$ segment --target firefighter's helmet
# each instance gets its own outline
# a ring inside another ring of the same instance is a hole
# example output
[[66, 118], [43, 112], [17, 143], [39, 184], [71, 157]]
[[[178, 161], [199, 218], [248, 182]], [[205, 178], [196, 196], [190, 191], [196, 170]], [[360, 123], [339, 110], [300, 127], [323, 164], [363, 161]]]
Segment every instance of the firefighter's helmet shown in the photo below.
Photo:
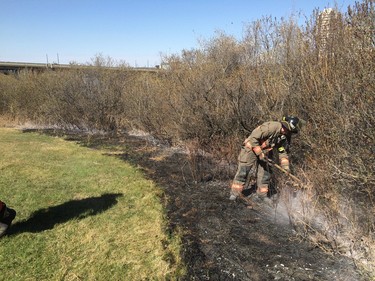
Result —
[[293, 133], [298, 133], [300, 130], [304, 122], [303, 120], [298, 118], [299, 117], [291, 116], [287, 116], [283, 117], [281, 122], [284, 128]]

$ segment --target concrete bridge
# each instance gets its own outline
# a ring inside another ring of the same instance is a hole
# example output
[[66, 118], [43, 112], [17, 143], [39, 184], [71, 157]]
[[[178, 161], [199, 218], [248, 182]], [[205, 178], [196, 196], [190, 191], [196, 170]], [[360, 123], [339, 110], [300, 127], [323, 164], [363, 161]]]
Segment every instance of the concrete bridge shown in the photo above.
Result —
[[[23, 70], [26, 70], [35, 72], [39, 72], [49, 70], [60, 70], [65, 69], [67, 70], [75, 68], [92, 68], [96, 66], [81, 65], [67, 64], [61, 64], [35, 63], [13, 62], [0, 62], [0, 73], [9, 74], [13, 74], [18, 73]], [[129, 67], [124, 69], [131, 71], [149, 71], [153, 72], [157, 71], [161, 69], [161, 68], [157, 66], [155, 67]], [[120, 69], [120, 67], [104, 67], [102, 68], [116, 69]]]
[[69, 68], [70, 66], [71, 65], [59, 64], [55, 64], [35, 63], [13, 62], [0, 62], [0, 72], [5, 74], [16, 73], [20, 72], [21, 70], [40, 71], [44, 71], [49, 69], [51, 70], [56, 69]]

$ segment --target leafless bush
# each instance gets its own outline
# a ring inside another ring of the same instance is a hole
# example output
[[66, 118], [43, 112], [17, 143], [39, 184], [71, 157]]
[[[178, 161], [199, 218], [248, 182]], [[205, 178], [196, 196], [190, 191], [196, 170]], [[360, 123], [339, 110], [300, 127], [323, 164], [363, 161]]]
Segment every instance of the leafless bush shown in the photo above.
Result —
[[[372, 0], [364, 0], [352, 7], [344, 14], [335, 9], [322, 13], [318, 10], [301, 26], [296, 23], [295, 18], [277, 20], [269, 17], [247, 24], [242, 41], [223, 33], [217, 33], [214, 38], [204, 41], [199, 49], [183, 50], [180, 55], [166, 56], [164, 60], [168, 67], [156, 72], [134, 73], [123, 68], [110, 69], [114, 62], [101, 56], [93, 60], [91, 67], [78, 67], [74, 70], [39, 74], [27, 73], [16, 76], [0, 76], [1, 114], [20, 119], [93, 130], [117, 131], [131, 127], [144, 130], [172, 144], [186, 142], [192, 150], [189, 164], [193, 178], [197, 180], [202, 177], [200, 169], [204, 166], [197, 157], [200, 151], [211, 154], [222, 163], [234, 163], [242, 140], [261, 122], [268, 120], [278, 120], [283, 114], [295, 114], [308, 121], [302, 133], [293, 140], [291, 158], [295, 174], [308, 182], [308, 189], [300, 194], [299, 209], [293, 211], [301, 233], [325, 249], [351, 255], [370, 271], [371, 266], [375, 268], [375, 250], [373, 244], [375, 229], [373, 214], [375, 207], [374, 147], [375, 107], [375, 41], [374, 5]], [[280, 186], [288, 188], [281, 182]]]

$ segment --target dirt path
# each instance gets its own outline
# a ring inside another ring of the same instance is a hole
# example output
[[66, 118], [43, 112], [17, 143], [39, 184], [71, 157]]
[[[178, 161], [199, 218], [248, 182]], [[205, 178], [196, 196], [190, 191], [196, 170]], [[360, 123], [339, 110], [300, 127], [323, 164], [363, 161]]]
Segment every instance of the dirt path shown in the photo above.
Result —
[[[166, 199], [171, 230], [179, 226], [184, 232], [184, 258], [189, 267], [189, 274], [185, 280], [249, 280], [253, 281], [262, 280], [323, 280], [358, 281], [365, 280], [356, 270], [352, 261], [348, 258], [337, 256], [332, 256], [305, 242], [298, 241], [286, 215], [281, 201], [276, 208], [272, 205], [264, 204], [251, 208], [246, 204], [239, 202], [232, 202], [228, 200], [229, 191], [228, 186], [229, 182], [213, 178], [209, 181], [196, 183], [193, 179], [186, 154], [179, 150], [152, 144], [149, 139], [132, 136], [127, 136], [120, 139], [98, 140], [102, 145], [104, 141], [117, 145], [121, 144], [127, 146], [129, 152], [118, 156], [122, 159], [142, 168], [147, 176], [165, 189]], [[95, 146], [95, 141], [91, 139], [91, 146]]]

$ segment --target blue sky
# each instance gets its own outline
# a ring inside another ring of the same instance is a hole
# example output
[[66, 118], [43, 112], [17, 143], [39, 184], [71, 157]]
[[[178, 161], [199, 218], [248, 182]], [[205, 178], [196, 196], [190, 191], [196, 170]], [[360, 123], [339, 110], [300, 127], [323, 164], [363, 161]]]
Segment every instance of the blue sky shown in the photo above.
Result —
[[277, 18], [286, 17], [299, 12], [309, 17], [315, 8], [322, 9], [336, 5], [340, 10], [345, 11], [348, 5], [353, 5], [356, 0], [256, 0], [153, 0], [14, 0], [0, 0], [0, 61], [27, 62], [51, 63], [56, 62], [63, 64], [71, 62], [84, 63], [91, 62], [92, 58], [99, 54], [110, 57], [116, 61], [124, 61], [133, 66], [153, 66], [160, 63], [160, 54], [179, 54], [184, 49], [198, 48], [200, 39], [209, 39], [215, 36], [215, 31], [222, 31], [237, 38], [241, 39], [244, 26], [264, 16], [272, 16]]

